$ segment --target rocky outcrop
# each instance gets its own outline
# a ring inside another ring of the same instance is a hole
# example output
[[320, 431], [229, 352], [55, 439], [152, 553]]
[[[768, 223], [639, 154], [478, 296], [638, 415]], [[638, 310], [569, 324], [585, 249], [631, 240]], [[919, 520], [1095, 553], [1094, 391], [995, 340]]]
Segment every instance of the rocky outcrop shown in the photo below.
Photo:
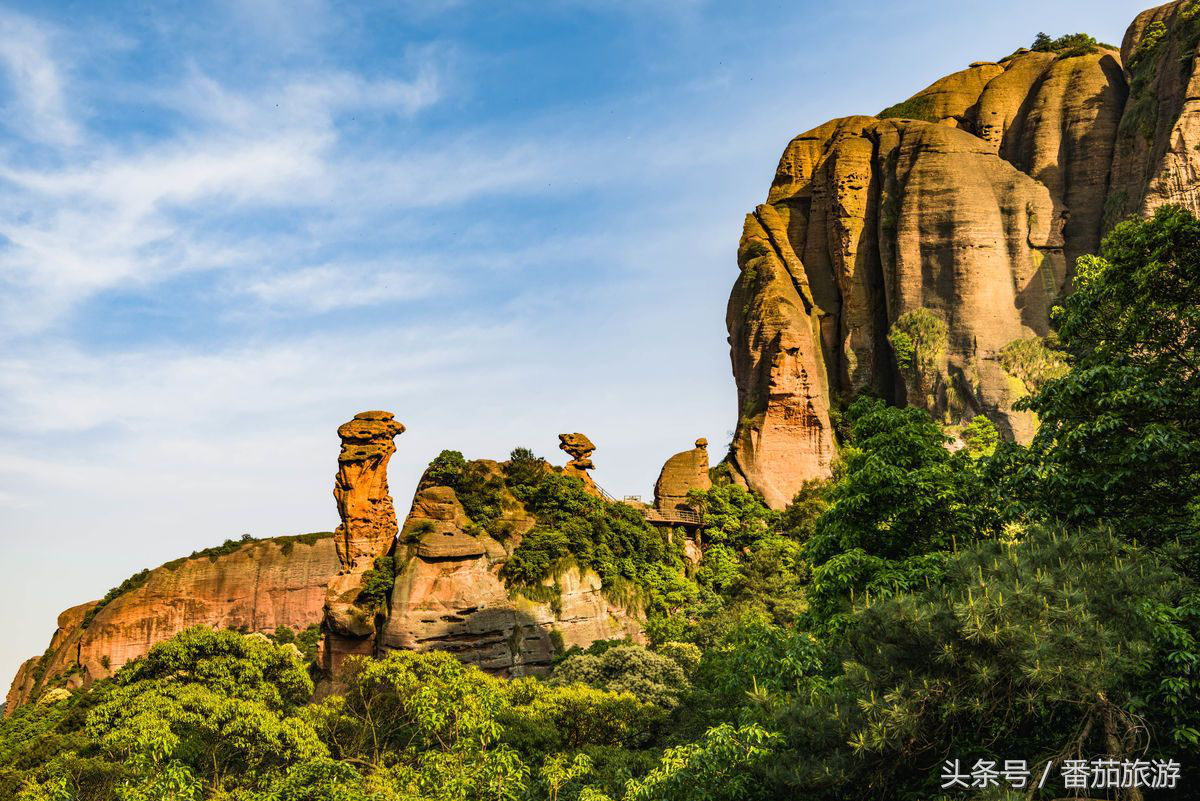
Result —
[[378, 559], [391, 553], [398, 530], [397, 519], [387, 480], [387, 467], [395, 449], [394, 438], [405, 430], [391, 412], [367, 411], [355, 415], [353, 419], [337, 428], [341, 441], [334, 495], [341, 522], [335, 533], [340, 570], [329, 581], [326, 593], [324, 625], [327, 633], [319, 661], [328, 673], [335, 674], [346, 655], [371, 655], [375, 650], [376, 617], [380, 610], [362, 606], [359, 601], [365, 578]]
[[579, 433], [559, 434], [560, 448], [573, 458], [563, 467], [564, 474], [576, 477], [583, 481], [585, 489], [594, 495], [601, 495], [589, 473], [595, 466], [590, 456], [595, 450], [595, 446], [586, 435]]
[[1200, 215], [1200, 72], [1197, 68], [1197, 48], [1200, 41], [1200, 7], [1189, 0], [1181, 0], [1141, 12], [1130, 26], [1122, 42], [1121, 56], [1129, 77], [1130, 93], [1121, 118], [1107, 211], [1112, 221], [1129, 214], [1148, 214], [1158, 207], [1172, 202]]
[[36, 681], [34, 673], [40, 657], [32, 657], [21, 664], [7, 694], [4, 709], [4, 715], [8, 716], [20, 706], [28, 702], [34, 697]]
[[664, 465], [656, 482], [654, 490], [655, 506], [659, 511], [689, 508], [688, 493], [694, 489], [706, 492], [712, 485], [709, 474], [709, 464], [706, 439], [701, 438], [696, 440], [694, 449], [682, 452], [670, 457]]
[[341, 443], [334, 494], [341, 523], [335, 532], [339, 559], [345, 572], [359, 572], [369, 569], [376, 558], [387, 553], [390, 549], [398, 529], [395, 509], [388, 489], [387, 476], [388, 463], [395, 450], [394, 438], [405, 431], [405, 427], [394, 419], [394, 414], [383, 411], [370, 411], [356, 414], [353, 419], [337, 428]]
[[1001, 61], [972, 64], [878, 115], [836, 119], [791, 140], [782, 157], [766, 201], [747, 217], [738, 256], [740, 272], [726, 312], [733, 371], [738, 388], [739, 417], [727, 463], [734, 480], [761, 493], [770, 506], [782, 508], [807, 479], [829, 477], [834, 450], [829, 411], [859, 392], [869, 391], [901, 404], [920, 405], [951, 427], [984, 413], [1009, 439], [1026, 440], [1034, 421], [1011, 406], [1027, 390], [1001, 367], [996, 353], [1016, 339], [1047, 334], [1050, 308], [1070, 287], [1075, 259], [1097, 249], [1103, 232], [1124, 214], [1178, 201], [1200, 212], [1200, 123], [1194, 51], [1200, 39], [1200, 15], [1185, 1], [1142, 13], [1130, 28], [1120, 53], [1104, 46], [1049, 52], [1020, 51]]
[[[561, 649], [575, 645], [586, 647], [598, 639], [641, 638], [638, 612], [606, 598], [598, 575], [571, 565], [533, 591], [513, 591], [501, 578], [501, 568], [536, 522], [506, 490], [501, 492], [503, 512], [489, 530], [471, 523], [452, 487], [430, 485], [424, 479], [403, 527], [397, 552], [398, 569], [388, 615], [378, 642], [382, 649], [443, 650], [497, 675], [518, 676], [544, 672]], [[476, 462], [498, 476], [503, 467], [490, 462]], [[571, 454], [577, 460], [586, 460], [586, 454]]]
[[11, 711], [51, 687], [76, 688], [109, 676], [127, 662], [142, 656], [153, 646], [194, 625], [272, 633], [282, 625], [299, 631], [322, 622], [326, 584], [339, 567], [333, 536], [327, 533], [235, 543], [165, 564], [125, 584], [129, 588], [102, 605], [95, 601], [68, 609], [58, 617], [58, 627], [44, 655], [24, 664], [10, 690], [6, 708]]

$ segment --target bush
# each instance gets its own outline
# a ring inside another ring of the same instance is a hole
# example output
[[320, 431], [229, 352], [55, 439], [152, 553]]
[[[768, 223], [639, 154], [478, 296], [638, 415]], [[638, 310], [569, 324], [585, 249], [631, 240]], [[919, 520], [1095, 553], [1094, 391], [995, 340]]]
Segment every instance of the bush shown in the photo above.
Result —
[[363, 573], [361, 589], [356, 599], [356, 605], [364, 609], [377, 612], [382, 612], [386, 611], [395, 580], [395, 560], [393, 556], [383, 556], [375, 559], [372, 568]]
[[565, 658], [554, 669], [547, 683], [558, 686], [580, 683], [615, 693], [629, 693], [640, 701], [668, 709], [676, 705], [687, 686], [686, 676], [679, 662], [665, 655], [631, 644], [609, 648], [599, 655], [582, 653]]

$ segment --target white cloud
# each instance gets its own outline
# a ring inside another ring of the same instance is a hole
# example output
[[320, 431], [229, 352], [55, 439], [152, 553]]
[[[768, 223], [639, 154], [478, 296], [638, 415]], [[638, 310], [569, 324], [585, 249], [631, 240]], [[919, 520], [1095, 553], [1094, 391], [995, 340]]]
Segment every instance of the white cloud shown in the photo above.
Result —
[[4, 10], [0, 15], [0, 59], [15, 101], [9, 112], [15, 118], [9, 128], [28, 138], [53, 145], [73, 145], [80, 139], [79, 127], [68, 112], [61, 70], [51, 51], [51, 36], [47, 29], [29, 18]]
[[237, 290], [252, 296], [269, 309], [293, 312], [320, 312], [376, 305], [381, 303], [415, 299], [428, 296], [445, 284], [442, 277], [415, 269], [389, 265], [371, 265], [332, 263], [318, 266], [283, 270], [250, 281]]

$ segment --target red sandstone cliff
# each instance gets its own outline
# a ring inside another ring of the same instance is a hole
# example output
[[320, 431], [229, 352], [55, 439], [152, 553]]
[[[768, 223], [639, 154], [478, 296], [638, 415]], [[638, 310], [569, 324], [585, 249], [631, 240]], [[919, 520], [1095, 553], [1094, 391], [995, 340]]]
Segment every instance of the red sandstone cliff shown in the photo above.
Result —
[[127, 662], [143, 655], [154, 645], [195, 624], [268, 633], [283, 625], [298, 630], [321, 623], [327, 583], [339, 567], [332, 534], [318, 534], [234, 543], [224, 553], [179, 559], [145, 573], [133, 586], [89, 615], [100, 602], [91, 602], [68, 609], [59, 616], [58, 626], [44, 655], [25, 662], [8, 693], [6, 710], [13, 710], [49, 687], [75, 688], [109, 676]]
[[[870, 391], [899, 403], [923, 406], [951, 427], [984, 413], [1010, 438], [1024, 440], [1032, 434], [1033, 420], [1011, 408], [1025, 389], [1003, 369], [998, 353], [1012, 341], [1048, 334], [1050, 308], [1068, 290], [1076, 257], [1096, 250], [1103, 232], [1127, 213], [1144, 213], [1165, 202], [1179, 202], [1200, 213], [1200, 72], [1195, 61], [1200, 15], [1182, 0], [1138, 15], [1119, 52], [1102, 46], [1050, 52], [1021, 51], [999, 62], [981, 62], [943, 79], [879, 115], [836, 119], [795, 138], [784, 151], [766, 201], [747, 217], [738, 257], [740, 274], [729, 299], [727, 322], [740, 411], [728, 463], [736, 480], [760, 492], [772, 507], [784, 507], [806, 479], [828, 477], [835, 452], [829, 411], [859, 391]], [[920, 363], [899, 362], [888, 339], [897, 330], [921, 328], [933, 339]]]

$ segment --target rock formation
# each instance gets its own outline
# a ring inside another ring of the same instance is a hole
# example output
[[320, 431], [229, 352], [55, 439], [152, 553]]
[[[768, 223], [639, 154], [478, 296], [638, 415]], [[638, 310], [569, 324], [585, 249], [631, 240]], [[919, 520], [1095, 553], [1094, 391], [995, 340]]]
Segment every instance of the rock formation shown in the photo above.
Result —
[[363, 608], [358, 601], [365, 575], [374, 567], [377, 559], [391, 553], [398, 530], [397, 519], [387, 480], [388, 463], [395, 450], [394, 438], [406, 430], [389, 411], [367, 411], [355, 415], [353, 419], [337, 428], [341, 441], [334, 495], [341, 522], [335, 533], [340, 570], [328, 583], [325, 606], [325, 627], [328, 633], [322, 652], [322, 665], [332, 674], [347, 654], [373, 654], [377, 610]]
[[694, 449], [676, 454], [668, 459], [661, 470], [654, 489], [655, 507], [660, 511], [688, 508], [688, 493], [693, 489], [706, 491], [711, 488], [707, 447], [707, 439], [701, 438], [696, 440]]
[[111, 675], [124, 664], [145, 654], [151, 647], [194, 625], [269, 633], [284, 625], [299, 631], [322, 622], [326, 583], [340, 568], [332, 535], [326, 534], [252, 541], [171, 562], [141, 575], [130, 588], [102, 605], [95, 601], [70, 608], [58, 617], [58, 626], [44, 655], [24, 663], [8, 695], [6, 708], [9, 712], [50, 687], [76, 688]]
[[405, 431], [405, 427], [394, 420], [394, 415], [384, 411], [367, 411], [355, 415], [353, 419], [337, 428], [341, 443], [334, 494], [341, 522], [336, 532], [339, 559], [345, 572], [369, 570], [375, 558], [389, 552], [398, 529], [394, 506], [388, 489], [387, 476], [388, 463], [395, 450], [394, 438]]
[[586, 435], [579, 433], [559, 434], [560, 448], [573, 458], [564, 467], [564, 473], [581, 479], [588, 491], [595, 495], [600, 494], [589, 472], [595, 468], [590, 456], [595, 450], [595, 446]]
[[1155, 208], [1169, 203], [1180, 204], [1194, 213], [1200, 213], [1200, 72], [1196, 65], [1197, 43], [1200, 38], [1200, 8], [1188, 0], [1181, 0], [1141, 12], [1134, 20], [1122, 41], [1121, 56], [1130, 84], [1130, 94], [1122, 114], [1107, 206], [1110, 217], [1117, 218], [1131, 213], [1150, 214]]
[[733, 371], [738, 389], [739, 417], [727, 464], [735, 480], [756, 490], [776, 509], [787, 504], [806, 479], [828, 477], [835, 451], [829, 412], [862, 390], [926, 409], [951, 427], [984, 413], [1012, 440], [1030, 437], [1034, 421], [1011, 406], [1026, 390], [996, 359], [999, 351], [1014, 340], [1048, 334], [1050, 308], [1069, 287], [1076, 257], [1097, 250], [1102, 233], [1123, 216], [1177, 201], [1200, 213], [1200, 76], [1193, 56], [1200, 33], [1200, 16], [1189, 2], [1176, 2], [1138, 15], [1119, 52], [1102, 46], [1054, 52], [1019, 51], [999, 62], [978, 62], [875, 116], [836, 119], [794, 138], [784, 151], [766, 201], [746, 218], [738, 257], [740, 272], [726, 312]]
[[[401, 533], [397, 554], [398, 568], [389, 613], [378, 642], [383, 649], [448, 650], [461, 660], [500, 675], [517, 676], [545, 671], [561, 648], [579, 645], [584, 647], [599, 639], [641, 637], [637, 614], [607, 599], [601, 591], [601, 580], [595, 573], [572, 566], [545, 582], [536, 600], [508, 588], [499, 574], [509, 556], [536, 522], [507, 490], [500, 490], [503, 512], [488, 530], [471, 522], [452, 487], [433, 485], [423, 479]], [[563, 442], [581, 473], [594, 446], [581, 435], [562, 435]], [[497, 478], [504, 466], [490, 461], [472, 462]]]

